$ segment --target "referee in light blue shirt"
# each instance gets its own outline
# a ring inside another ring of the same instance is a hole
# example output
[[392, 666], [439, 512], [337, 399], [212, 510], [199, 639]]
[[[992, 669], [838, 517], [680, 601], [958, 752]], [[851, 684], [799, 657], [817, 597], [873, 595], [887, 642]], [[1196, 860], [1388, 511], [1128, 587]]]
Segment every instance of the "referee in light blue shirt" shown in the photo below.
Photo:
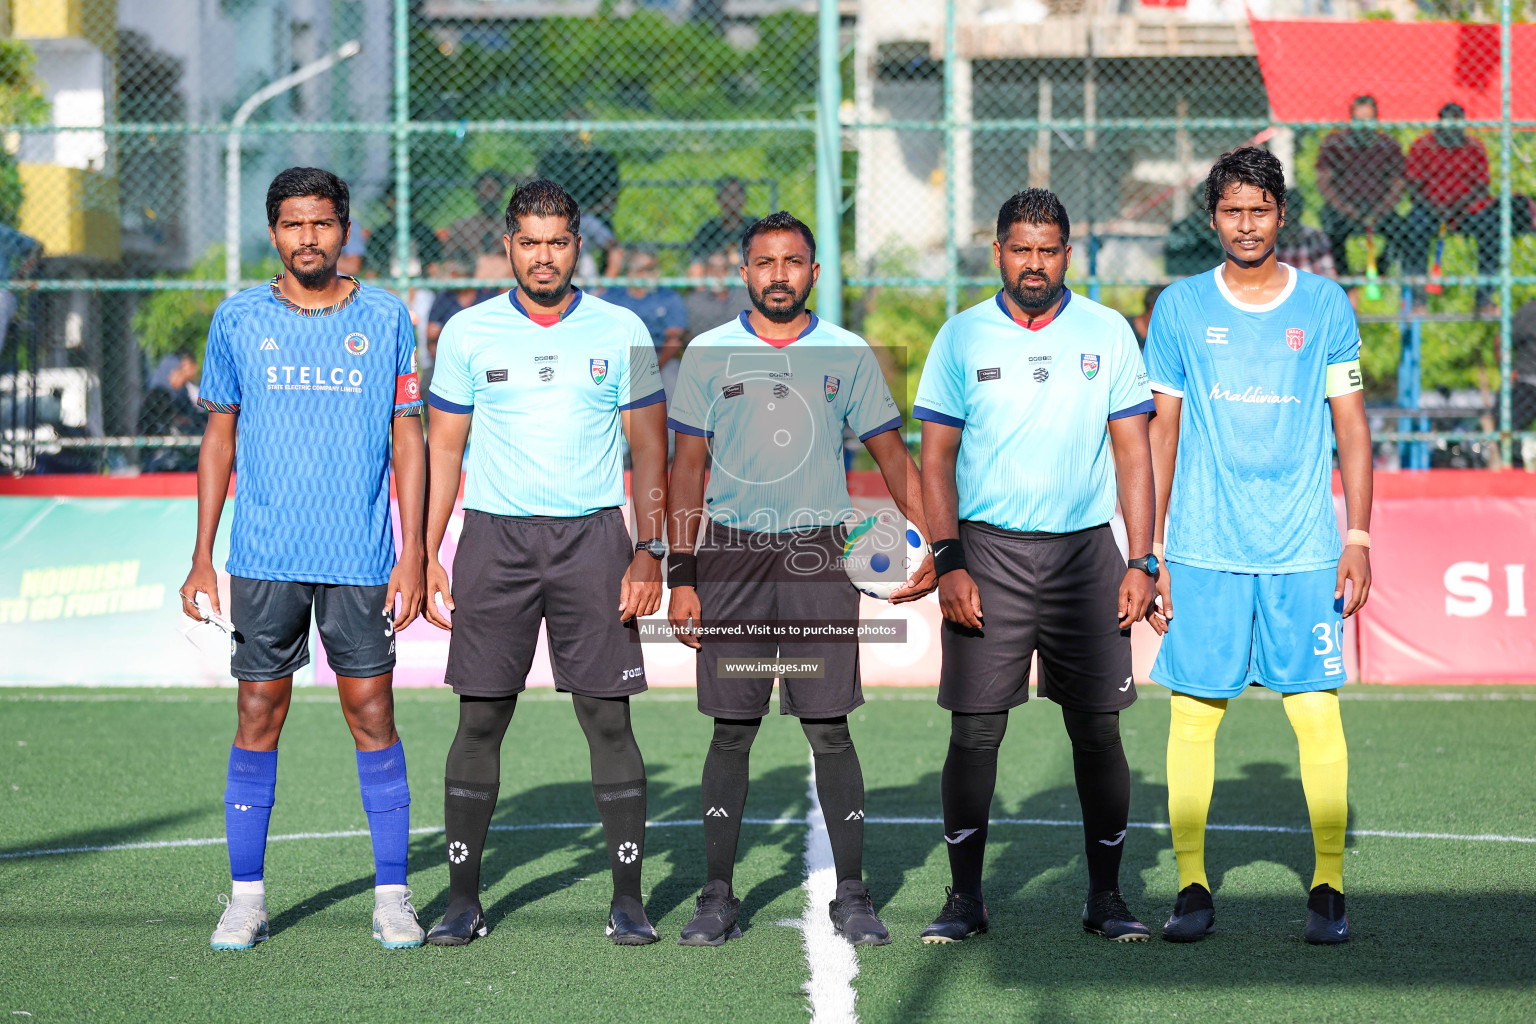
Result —
[[[928, 943], [956, 942], [988, 928], [980, 881], [998, 754], [1010, 709], [1027, 702], [1031, 656], [1040, 653], [1039, 693], [1059, 703], [1073, 748], [1076, 781], [1084, 818], [1089, 895], [1083, 914], [1084, 929], [1116, 941], [1145, 941], [1150, 931], [1132, 916], [1117, 887], [1128, 813], [1131, 779], [1119, 737], [1118, 712], [1135, 701], [1128, 627], [1145, 616], [1153, 600], [1158, 566], [1152, 554], [1153, 485], [1147, 423], [1153, 404], [1135, 337], [1121, 314], [1063, 288], [1071, 254], [1069, 216], [1054, 193], [1030, 188], [1011, 197], [999, 211], [994, 256], [1004, 284], [997, 296], [954, 317], [940, 329], [923, 370], [913, 410], [922, 425], [924, 507], [931, 529], [944, 623], [939, 704], [952, 712], [952, 732], [941, 788], [953, 884], [942, 912], [921, 936]], [[1128, 568], [1111, 535], [1117, 478], [1132, 558]]]

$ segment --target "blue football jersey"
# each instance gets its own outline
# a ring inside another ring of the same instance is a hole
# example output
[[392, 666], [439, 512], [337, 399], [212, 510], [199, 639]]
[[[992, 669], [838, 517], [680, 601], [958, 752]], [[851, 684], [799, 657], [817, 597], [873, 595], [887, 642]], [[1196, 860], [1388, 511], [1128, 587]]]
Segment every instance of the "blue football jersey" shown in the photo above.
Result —
[[[1331, 492], [1332, 423], [1329, 405], [1328, 367], [1358, 361], [1359, 335], [1354, 313], [1343, 290], [1334, 281], [1286, 266], [1290, 280], [1278, 298], [1262, 306], [1239, 302], [1227, 291], [1220, 268], [1173, 284], [1159, 298], [1154, 309], [1145, 354], [1152, 389], [1182, 398], [1179, 443], [1165, 536], [1165, 558], [1205, 568], [1247, 573], [1287, 573], [1333, 567], [1342, 552]], [[1359, 390], [1356, 380], [1334, 392]]]
[[389, 502], [392, 422], [395, 416], [415, 414], [422, 405], [415, 365], [415, 334], [404, 302], [385, 290], [359, 285], [346, 300], [326, 309], [307, 310], [286, 301], [273, 281], [231, 296], [218, 306], [209, 332], [199, 398], [210, 411], [239, 413], [234, 514], [226, 569], [231, 575], [255, 579], [372, 586], [386, 583], [395, 561]]

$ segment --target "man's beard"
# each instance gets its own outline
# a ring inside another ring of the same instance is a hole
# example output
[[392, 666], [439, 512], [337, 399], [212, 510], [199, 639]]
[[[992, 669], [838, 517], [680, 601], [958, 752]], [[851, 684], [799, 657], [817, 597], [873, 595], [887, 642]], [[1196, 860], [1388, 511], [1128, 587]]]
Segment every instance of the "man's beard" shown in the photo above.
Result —
[[514, 268], [514, 276], [517, 281], [519, 290], [541, 304], [554, 305], [563, 299], [570, 290], [572, 280], [576, 271], [575, 261], [564, 275], [551, 284], [540, 286], [527, 279]]
[[[307, 290], [317, 290], [335, 275], [335, 271], [339, 261], [340, 251], [328, 255], [324, 250], [296, 249], [289, 254], [289, 258], [294, 263], [285, 262], [285, 269], [301, 287]], [[296, 268], [297, 258], [301, 252], [314, 252], [319, 251], [323, 257], [321, 265], [310, 271], [303, 271]]]
[[1038, 311], [1051, 308], [1059, 299], [1064, 289], [1064, 279], [1057, 281], [1051, 280], [1049, 273], [1044, 274], [1046, 283], [1042, 286], [1027, 286], [1022, 283], [1022, 275], [1011, 283], [1004, 278], [1004, 287], [1008, 295], [1021, 310]]
[[[748, 286], [749, 297], [754, 307], [767, 319], [776, 323], [788, 323], [798, 318], [804, 313], [810, 290], [809, 286], [803, 293], [796, 294], [789, 286], [775, 283], [762, 293]], [[781, 294], [785, 292], [794, 298], [789, 307], [771, 307], [766, 303], [770, 294]]]

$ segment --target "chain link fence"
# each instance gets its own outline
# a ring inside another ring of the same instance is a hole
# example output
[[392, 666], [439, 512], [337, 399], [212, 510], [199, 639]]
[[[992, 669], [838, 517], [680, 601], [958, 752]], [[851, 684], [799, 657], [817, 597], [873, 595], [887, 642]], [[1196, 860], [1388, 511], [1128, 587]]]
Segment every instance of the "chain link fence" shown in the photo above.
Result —
[[946, 316], [996, 291], [990, 248], [997, 206], [1022, 186], [1054, 189], [1073, 216], [1071, 284], [1140, 323], [1157, 286], [1220, 262], [1198, 187], [1215, 156], [1247, 141], [1268, 146], [1286, 164], [1291, 192], [1281, 258], [1340, 280], [1357, 304], [1379, 462], [1388, 467], [1536, 465], [1536, 253], [1529, 196], [1536, 194], [1536, 38], [1521, 6], [1394, 0], [953, 0], [392, 0], [0, 0], [0, 315], [0, 466], [15, 473], [191, 470], [201, 423], [193, 401], [208, 319], [228, 289], [264, 282], [279, 269], [267, 242], [262, 198], [272, 174], [295, 163], [328, 167], [351, 183], [353, 230], [343, 269], [403, 294], [415, 314], [424, 365], [429, 365], [438, 325], [456, 308], [511, 282], [500, 249], [501, 211], [514, 184], [540, 176], [563, 182], [584, 208], [581, 283], [636, 305], [662, 331], [703, 332], [745, 305], [733, 248], [750, 219], [786, 208], [816, 227], [824, 273], [815, 308], [865, 334], [886, 354], [897, 396], [911, 396], [930, 340]]

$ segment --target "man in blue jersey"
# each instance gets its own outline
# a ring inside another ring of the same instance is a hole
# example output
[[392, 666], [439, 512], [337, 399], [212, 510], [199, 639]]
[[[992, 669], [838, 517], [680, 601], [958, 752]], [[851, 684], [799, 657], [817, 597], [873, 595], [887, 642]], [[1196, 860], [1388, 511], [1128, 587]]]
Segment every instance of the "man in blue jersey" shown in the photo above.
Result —
[[[1349, 938], [1341, 881], [1347, 807], [1347, 754], [1336, 692], [1345, 679], [1342, 620], [1363, 606], [1370, 588], [1369, 529], [1372, 485], [1371, 445], [1360, 376], [1358, 327], [1348, 299], [1337, 283], [1278, 262], [1274, 248], [1285, 214], [1286, 189], [1281, 161], [1263, 149], [1247, 147], [1222, 155], [1205, 181], [1206, 212], [1227, 256], [1220, 267], [1173, 284], [1159, 299], [1149, 330], [1146, 357], [1157, 409], [1151, 430], [1157, 486], [1158, 543], [1165, 546], [1169, 569], [1158, 582], [1162, 608], [1151, 621], [1165, 635], [1151, 677], [1173, 691], [1168, 755], [1169, 818], [1179, 870], [1179, 894], [1162, 934], [1172, 941], [1197, 941], [1213, 930], [1215, 913], [1204, 863], [1205, 824], [1213, 790], [1215, 737], [1228, 700], [1252, 683], [1279, 692], [1298, 739], [1302, 782], [1310, 812], [1316, 857], [1304, 937], [1311, 943], [1339, 943]], [[1330, 488], [1334, 439], [1347, 507], [1348, 544], [1342, 547]]]
[[[344, 181], [327, 171], [303, 167], [286, 169], [271, 182], [266, 201], [269, 235], [285, 270], [270, 281], [221, 302], [209, 331], [199, 399], [209, 414], [198, 465], [198, 524], [192, 569], [180, 591], [186, 615], [201, 620], [197, 595], [221, 610], [212, 550], [233, 468], [239, 480], [228, 560], [232, 633], [231, 671], [238, 681], [238, 722], [224, 794], [232, 893], [211, 941], [214, 949], [247, 949], [268, 936], [263, 855], [275, 791], [278, 741], [290, 704], [294, 672], [309, 662], [308, 639], [312, 609], [356, 748], [362, 802], [369, 821], [376, 869], [374, 935], [387, 949], [420, 946], [423, 936], [405, 886], [410, 800], [402, 745], [394, 726], [391, 684], [396, 632], [417, 617], [422, 604], [424, 460], [414, 332], [407, 309], [396, 296], [337, 274], [336, 266], [349, 231], [349, 191]], [[401, 548], [396, 561], [389, 502], [391, 463], [399, 496]]]
[[[924, 503], [931, 526], [943, 619], [940, 706], [952, 712], [951, 738], [941, 780], [945, 834], [953, 878], [944, 908], [922, 935], [924, 943], [954, 943], [989, 928], [981, 876], [999, 749], [1011, 709], [1028, 701], [1031, 655], [1039, 653], [1039, 694], [1059, 703], [1072, 747], [1089, 880], [1082, 927], [1114, 941], [1146, 941], [1150, 931], [1131, 914], [1118, 888], [1130, 799], [1130, 776], [1118, 729], [1118, 713], [1135, 701], [1128, 628], [1150, 608], [1159, 565], [1151, 555], [1153, 486], [1147, 428], [1152, 403], [1135, 337], [1122, 314], [1064, 289], [1071, 251], [1069, 217], [1054, 193], [1030, 188], [1005, 201], [998, 215], [994, 256], [1004, 286], [996, 296], [948, 320], [934, 341], [914, 401], [914, 417], [923, 420]], [[1127, 564], [1111, 533], [1117, 485], [1131, 559]]]
[[[749, 751], [768, 708], [775, 676], [780, 676], [781, 713], [797, 716], [813, 751], [817, 791], [829, 836], [838, 883], [829, 911], [836, 932], [857, 945], [887, 944], [890, 935], [875, 913], [862, 873], [864, 783], [847, 716], [863, 703], [855, 632], [860, 597], [842, 566], [850, 521], [859, 519], [848, 494], [842, 454], [842, 427], [849, 424], [878, 463], [897, 508], [925, 535], [919, 475], [900, 435], [901, 418], [874, 353], [863, 339], [819, 319], [805, 304], [820, 272], [809, 227], [781, 211], [749, 225], [743, 239], [741, 272], [753, 309], [694, 339], [684, 355], [668, 424], [677, 433], [670, 507], [669, 621], [679, 639], [695, 649], [699, 709], [715, 721], [703, 772], [701, 792], [707, 879], [680, 943], [716, 946], [741, 935], [732, 875], [748, 785]], [[931, 560], [926, 559], [892, 601], [913, 601], [932, 590]], [[787, 639], [806, 627], [848, 629], [842, 642]], [[706, 491], [704, 470], [713, 460]]]
[[[427, 618], [452, 634], [445, 682], [460, 696], [460, 726], [446, 758], [445, 820], [450, 882], [449, 906], [427, 939], [435, 945], [463, 945], [488, 932], [480, 901], [479, 871], [486, 835], [499, 793], [500, 747], [534, 656], [541, 622], [545, 625], [556, 687], [572, 694], [575, 713], [589, 744], [594, 796], [607, 840], [614, 889], [605, 933], [618, 945], [642, 945], [658, 940], [640, 901], [646, 802], [646, 769], [630, 726], [629, 697], [647, 689], [634, 620], [660, 607], [667, 453], [663, 390], [650, 335], [637, 315], [571, 286], [581, 249], [580, 208], [562, 186], [542, 179], [516, 188], [506, 208], [504, 246], [518, 287], [452, 316], [439, 337], [431, 394], [431, 478], [427, 530]], [[471, 421], [476, 428], [464, 485], [464, 517], [451, 585], [437, 554], [452, 515]], [[630, 446], [637, 543], [632, 543], [624, 517], [624, 439]], [[443, 594], [451, 620], [437, 608], [436, 595]]]

